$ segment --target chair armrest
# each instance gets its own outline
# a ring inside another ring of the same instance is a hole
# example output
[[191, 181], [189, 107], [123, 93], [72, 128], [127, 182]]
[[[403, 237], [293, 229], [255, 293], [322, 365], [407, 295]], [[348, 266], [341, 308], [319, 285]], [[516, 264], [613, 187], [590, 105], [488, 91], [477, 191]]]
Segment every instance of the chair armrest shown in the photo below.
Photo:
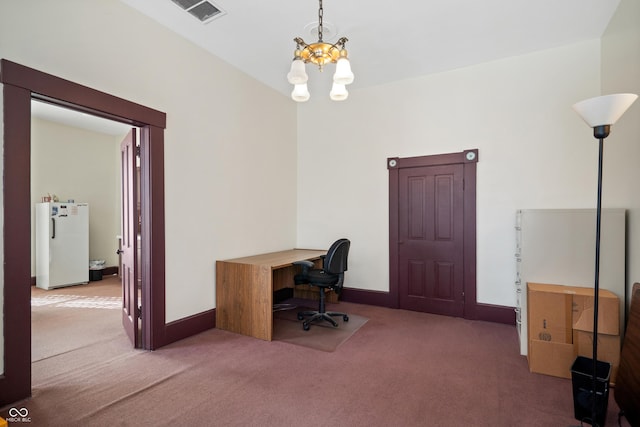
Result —
[[294, 284], [297, 285], [309, 284], [308, 278], [308, 274], [310, 269], [314, 267], [314, 263], [310, 261], [306, 260], [302, 260], [300, 261], [296, 261], [291, 264], [295, 266], [302, 266], [302, 271], [294, 276]]
[[314, 263], [311, 261], [306, 260], [302, 260], [300, 261], [296, 261], [291, 264], [296, 265], [298, 265], [303, 267], [303, 271], [307, 271], [309, 268], [313, 268], [314, 267]]

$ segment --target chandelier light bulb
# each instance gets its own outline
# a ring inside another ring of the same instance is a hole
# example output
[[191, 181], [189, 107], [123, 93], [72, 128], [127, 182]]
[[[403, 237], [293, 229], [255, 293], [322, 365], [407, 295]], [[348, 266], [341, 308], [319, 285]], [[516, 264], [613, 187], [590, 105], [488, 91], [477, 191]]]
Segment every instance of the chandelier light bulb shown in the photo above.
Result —
[[304, 61], [301, 59], [294, 59], [292, 62], [290, 71], [287, 75], [287, 78], [290, 84], [298, 85], [306, 83], [308, 79], [308, 75], [306, 74]]
[[345, 85], [343, 84], [339, 84], [334, 82], [332, 86], [332, 88], [330, 92], [330, 98], [334, 101], [341, 101], [346, 100], [348, 96], [348, 92]]
[[302, 84], [295, 84], [293, 90], [291, 94], [292, 99], [297, 102], [305, 102], [309, 100], [310, 96], [306, 82]]
[[336, 66], [336, 70], [333, 79], [334, 83], [345, 85], [352, 83], [354, 79], [354, 75], [351, 69], [349, 60], [345, 57], [341, 57], [337, 62]]

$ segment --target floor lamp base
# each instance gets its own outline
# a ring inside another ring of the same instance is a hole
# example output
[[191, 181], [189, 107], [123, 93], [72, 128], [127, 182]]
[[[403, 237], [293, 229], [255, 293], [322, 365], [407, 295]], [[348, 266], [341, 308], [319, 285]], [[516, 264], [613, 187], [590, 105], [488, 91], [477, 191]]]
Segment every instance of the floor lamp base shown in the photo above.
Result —
[[592, 423], [593, 399], [593, 359], [585, 357], [578, 356], [574, 362], [571, 368], [574, 408], [574, 415], [576, 419], [600, 427], [604, 426], [607, 414], [609, 395], [610, 378], [612, 367], [610, 362], [596, 361], [597, 368], [596, 379], [595, 399], [596, 411], [596, 423]]

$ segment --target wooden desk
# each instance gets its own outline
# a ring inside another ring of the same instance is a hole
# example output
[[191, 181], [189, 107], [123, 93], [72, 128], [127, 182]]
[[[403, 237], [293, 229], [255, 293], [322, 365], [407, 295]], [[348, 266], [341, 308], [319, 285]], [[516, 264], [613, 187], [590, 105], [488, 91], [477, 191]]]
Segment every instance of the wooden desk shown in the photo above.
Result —
[[292, 264], [294, 261], [309, 260], [319, 263], [320, 255], [325, 255], [327, 251], [300, 249], [293, 249], [284, 251], [220, 261], [216, 261], [216, 327], [222, 329], [270, 341], [273, 335], [273, 291], [286, 287], [294, 287], [293, 278], [297, 270]]

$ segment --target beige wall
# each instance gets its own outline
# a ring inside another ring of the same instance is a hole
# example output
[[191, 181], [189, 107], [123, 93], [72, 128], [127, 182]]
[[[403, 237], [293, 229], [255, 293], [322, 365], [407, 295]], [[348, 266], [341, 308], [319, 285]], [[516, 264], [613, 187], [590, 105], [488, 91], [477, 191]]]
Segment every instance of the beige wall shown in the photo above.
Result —
[[[62, 2], [38, 2], [36, 14], [34, 2], [16, 1], [2, 2], [0, 17], [0, 57], [4, 58], [167, 112], [165, 157], [167, 321], [172, 321], [215, 307], [214, 260], [293, 247], [325, 247], [337, 237], [346, 236], [353, 240], [348, 286], [374, 290], [388, 290], [388, 203], [386, 157], [407, 157], [479, 149], [478, 180], [478, 299], [488, 304], [515, 305], [514, 221], [516, 208], [579, 208], [595, 206], [596, 152], [588, 130], [570, 107], [576, 101], [601, 94], [600, 41], [595, 40], [364, 90], [352, 89], [348, 102], [334, 104], [315, 93], [313, 100], [299, 106], [115, 0], [69, 0]], [[629, 183], [635, 174], [627, 168], [608, 167], [608, 180]], [[637, 202], [637, 195], [621, 189], [609, 207], [628, 207]], [[630, 241], [639, 242], [636, 222], [630, 224]], [[603, 42], [603, 58], [615, 51], [607, 48], [609, 31]], [[629, 259], [637, 258], [640, 244], [631, 245]], [[622, 44], [634, 43], [638, 35], [622, 36]], [[331, 192], [331, 206], [317, 199]], [[623, 0], [621, 7], [634, 8], [634, 0]], [[322, 117], [322, 132], [307, 132], [318, 127], [317, 118]], [[631, 139], [638, 139], [638, 131], [628, 131]], [[613, 197], [614, 190], [605, 189], [607, 197]], [[624, 56], [614, 62], [625, 66]], [[626, 75], [629, 82], [639, 73]]]
[[166, 291], [168, 322], [215, 308], [215, 260], [294, 247], [296, 243], [296, 107], [289, 98], [268, 88], [118, 1], [110, 0], [83, 1], [66, 0], [59, 2], [37, 2], [37, 13], [34, 2], [2, 2], [0, 9], [0, 57], [94, 88], [167, 113], [165, 141]]
[[[340, 235], [353, 240], [350, 258], [349, 287], [388, 291], [388, 176], [385, 159], [393, 156], [406, 157], [455, 152], [471, 148], [479, 148], [477, 224], [477, 282], [478, 300], [484, 303], [515, 306], [515, 210], [522, 208], [594, 208], [596, 203], [597, 173], [597, 143], [590, 130], [571, 108], [575, 102], [602, 94], [618, 92], [640, 93], [640, 4], [633, 0], [623, 0], [603, 39], [586, 42], [363, 90], [352, 90], [348, 102], [338, 104], [322, 99], [300, 105], [298, 124], [298, 246], [320, 247]], [[640, 255], [640, 198], [635, 187], [640, 178], [640, 169], [635, 166], [640, 150], [640, 105], [638, 101], [614, 128], [606, 147], [603, 207], [628, 208], [628, 236], [627, 273], [629, 285], [640, 280], [640, 263], [634, 262]], [[316, 195], [307, 189], [323, 187], [332, 192], [332, 206], [314, 203]], [[321, 136], [304, 131], [313, 126], [318, 117], [331, 124]], [[330, 161], [334, 165], [329, 172], [322, 167]]]
[[[627, 206], [629, 210], [627, 218], [628, 235], [627, 246], [627, 281], [629, 293], [634, 282], [640, 282], [640, 193], [637, 186], [640, 181], [640, 168], [637, 163], [640, 158], [640, 101], [636, 101], [619, 121], [612, 127], [610, 136], [605, 140], [603, 175], [603, 205]], [[602, 94], [627, 92], [640, 94], [640, 2], [636, 0], [622, 0], [602, 39]]]
[[[31, 124], [31, 199], [33, 204], [41, 201], [41, 197], [48, 194], [57, 195], [62, 202], [71, 199], [89, 204], [90, 219], [89, 258], [106, 260], [106, 266], [118, 266], [116, 235], [120, 234], [119, 202], [114, 203], [119, 197], [120, 168], [118, 163], [119, 157], [119, 145], [124, 136], [119, 137], [93, 132], [32, 117]], [[34, 228], [35, 220], [32, 213], [32, 275], [35, 275], [35, 232]]]
[[[586, 208], [595, 206], [597, 152], [582, 121], [570, 108], [577, 100], [598, 95], [600, 90], [600, 41], [593, 40], [569, 46], [506, 59], [364, 90], [352, 90], [348, 101], [340, 104], [322, 101], [303, 105], [299, 108], [298, 163], [298, 245], [316, 247], [344, 234], [352, 240], [348, 286], [381, 291], [388, 291], [388, 174], [385, 158], [419, 156], [479, 149], [479, 162], [477, 166], [477, 296], [481, 303], [516, 306], [515, 279], [515, 213], [518, 208]], [[332, 193], [332, 205], [313, 202], [320, 195], [309, 188], [325, 188]], [[307, 132], [318, 116], [331, 125], [319, 135]], [[324, 169], [325, 164], [333, 164], [329, 171]]]

